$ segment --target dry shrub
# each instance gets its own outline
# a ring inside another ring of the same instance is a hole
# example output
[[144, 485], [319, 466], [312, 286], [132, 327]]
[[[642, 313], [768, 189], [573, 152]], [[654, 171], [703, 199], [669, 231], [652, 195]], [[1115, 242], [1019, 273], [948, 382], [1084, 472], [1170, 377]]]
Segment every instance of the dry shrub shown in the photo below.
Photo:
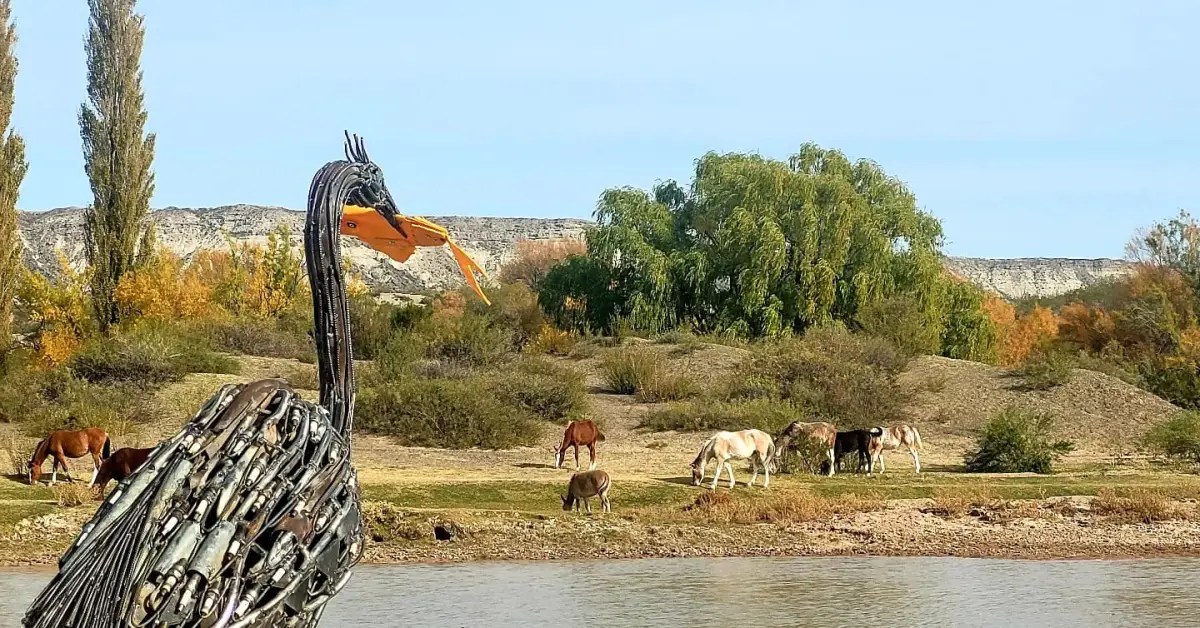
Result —
[[76, 507], [96, 499], [97, 495], [86, 483], [78, 482], [69, 482], [59, 483], [51, 487], [52, 493], [58, 506], [63, 507]]
[[1163, 494], [1143, 489], [1135, 489], [1118, 492], [1111, 489], [1104, 489], [1099, 492], [1091, 504], [1093, 513], [1119, 523], [1150, 523], [1174, 520], [1184, 520], [1192, 518], [1195, 514], [1194, 509], [1189, 509]]
[[687, 517], [709, 523], [744, 524], [769, 523], [784, 525], [832, 519], [830, 518], [881, 509], [882, 505], [880, 500], [853, 494], [845, 494], [834, 497], [824, 497], [806, 490], [801, 491], [773, 492], [764, 496], [753, 496], [727, 492], [707, 491], [698, 496], [692, 504], [684, 507], [683, 511]]
[[664, 370], [662, 356], [654, 352], [638, 348], [624, 348], [604, 354], [600, 362], [599, 369], [607, 389], [618, 394], [635, 394], [643, 389]]
[[923, 511], [948, 519], [963, 517], [978, 509], [1003, 510], [1010, 504], [1002, 499], [993, 491], [985, 487], [968, 489], [944, 488], [935, 489], [933, 497], [933, 505]]
[[520, 282], [531, 288], [537, 288], [542, 280], [553, 266], [573, 255], [582, 255], [586, 253], [586, 245], [583, 240], [563, 238], [546, 240], [521, 240], [516, 243], [516, 258], [502, 267], [499, 278], [505, 282]]
[[25, 451], [24, 441], [12, 435], [8, 435], [0, 439], [0, 449], [3, 450], [4, 456], [3, 460], [8, 463], [8, 473], [20, 476], [25, 476], [27, 469], [26, 464], [28, 460], [29, 452]]
[[529, 353], [566, 356], [571, 354], [576, 345], [576, 338], [569, 332], [560, 330], [545, 324], [533, 338], [527, 348]]
[[432, 526], [428, 520], [418, 517], [416, 513], [403, 510], [385, 502], [364, 502], [362, 510], [363, 524], [368, 538], [377, 543], [395, 542], [403, 540], [412, 541], [433, 537]]

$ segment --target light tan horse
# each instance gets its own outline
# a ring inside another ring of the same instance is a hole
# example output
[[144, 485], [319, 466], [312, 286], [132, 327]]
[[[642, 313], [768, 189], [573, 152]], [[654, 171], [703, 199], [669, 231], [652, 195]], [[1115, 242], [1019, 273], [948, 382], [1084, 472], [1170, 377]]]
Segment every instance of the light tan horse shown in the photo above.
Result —
[[775, 452], [777, 456], [783, 456], [795, 440], [802, 438], [807, 438], [816, 442], [825, 449], [829, 463], [828, 477], [834, 475], [836, 466], [835, 461], [835, 446], [837, 434], [837, 430], [834, 425], [826, 422], [806, 422], [793, 421], [782, 430], [775, 442]]
[[93, 460], [93, 474], [89, 484], [94, 483], [103, 460], [108, 458], [111, 452], [111, 442], [105, 430], [93, 427], [75, 431], [67, 430], [54, 431], [45, 439], [39, 442], [28, 464], [28, 478], [31, 485], [39, 481], [42, 472], [41, 468], [46, 458], [53, 456], [51, 486], [57, 482], [57, 471], [60, 466], [66, 474], [68, 481], [73, 481], [66, 462], [66, 458], [80, 458], [90, 453]]
[[730, 489], [736, 485], [730, 459], [749, 459], [753, 476], [747, 485], [753, 487], [760, 465], [765, 473], [763, 488], [768, 488], [770, 475], [770, 465], [775, 455], [775, 443], [768, 433], [755, 429], [749, 429], [736, 432], [720, 431], [713, 435], [702, 447], [691, 465], [693, 484], [698, 486], [702, 483], [707, 462], [714, 458], [717, 462], [710, 489], [715, 489], [723, 468], [728, 471]]
[[913, 459], [916, 474], [921, 472], [920, 460], [917, 451], [924, 448], [917, 428], [901, 423], [890, 427], [882, 428], [882, 436], [871, 441], [871, 459], [878, 462], [879, 472], [884, 472], [884, 452], [906, 448]]

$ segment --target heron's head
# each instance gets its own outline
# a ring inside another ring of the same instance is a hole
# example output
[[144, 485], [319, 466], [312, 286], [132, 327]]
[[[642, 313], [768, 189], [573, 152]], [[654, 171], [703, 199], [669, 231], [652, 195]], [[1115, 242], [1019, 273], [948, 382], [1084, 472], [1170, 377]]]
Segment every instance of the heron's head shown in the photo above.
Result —
[[346, 155], [348, 160], [359, 165], [360, 182], [348, 195], [340, 226], [340, 234], [356, 237], [370, 247], [401, 263], [407, 261], [417, 247], [437, 247], [448, 245], [468, 283], [485, 302], [490, 303], [479, 285], [474, 272], [487, 276], [482, 268], [453, 241], [445, 228], [421, 218], [401, 214], [395, 201], [387, 187], [381, 170], [368, 156], [360, 137], [347, 135]]

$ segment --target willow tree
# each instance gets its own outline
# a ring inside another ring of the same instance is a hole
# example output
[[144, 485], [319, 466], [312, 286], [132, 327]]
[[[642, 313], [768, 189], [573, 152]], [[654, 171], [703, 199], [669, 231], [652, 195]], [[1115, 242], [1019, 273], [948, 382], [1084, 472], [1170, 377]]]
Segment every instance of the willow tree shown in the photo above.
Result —
[[141, 222], [147, 214], [154, 187], [152, 164], [154, 152], [154, 134], [144, 135], [146, 119], [140, 63], [144, 34], [143, 17], [135, 12], [136, 0], [89, 0], [89, 29], [85, 45], [88, 73], [88, 101], [82, 105], [79, 116], [85, 163], [94, 199], [85, 216], [85, 241], [87, 256], [93, 272], [91, 286], [93, 305], [98, 325], [105, 331], [118, 320], [119, 314], [114, 292], [122, 276], [134, 266]]
[[[701, 331], [748, 336], [768, 336], [801, 332], [814, 325], [834, 320], [854, 323], [862, 308], [894, 295], [908, 295], [940, 337], [948, 318], [940, 259], [941, 226], [934, 218], [918, 209], [914, 195], [902, 183], [868, 160], [852, 162], [838, 152], [807, 143], [786, 162], [745, 154], [707, 154], [697, 160], [693, 180], [687, 189], [670, 180], [648, 191], [620, 187], [602, 194], [595, 213], [598, 225], [588, 239], [588, 262], [561, 266], [544, 283], [542, 301], [552, 315], [565, 311], [565, 303], [605, 290], [611, 303], [605, 308], [585, 307], [587, 326], [607, 330], [624, 317], [642, 330], [657, 331], [685, 323]], [[574, 319], [562, 322], [579, 326], [577, 309]]]
[[0, 0], [0, 133], [6, 133], [0, 145], [0, 349], [8, 346], [12, 331], [12, 310], [19, 278], [22, 272], [22, 249], [18, 229], [18, 218], [16, 204], [20, 187], [27, 170], [24, 142], [10, 127], [14, 101], [14, 84], [18, 66], [14, 51], [17, 37], [11, 19], [11, 0]]

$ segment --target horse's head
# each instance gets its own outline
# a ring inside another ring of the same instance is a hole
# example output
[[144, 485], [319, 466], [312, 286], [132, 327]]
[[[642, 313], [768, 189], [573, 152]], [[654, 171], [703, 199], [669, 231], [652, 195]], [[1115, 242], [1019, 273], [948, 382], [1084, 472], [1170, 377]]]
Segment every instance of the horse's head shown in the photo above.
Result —
[[560, 495], [563, 505], [563, 511], [570, 511], [573, 502], [573, 498], [568, 495]]
[[698, 486], [700, 485], [703, 479], [702, 471], [700, 466], [696, 463], [692, 463], [690, 466], [692, 474], [692, 481], [693, 485]]
[[558, 445], [553, 447], [554, 461], [554, 468], [557, 469], [561, 468], [565, 454], [565, 449]]
[[33, 458], [26, 462], [27, 478], [30, 485], [36, 483], [40, 477], [41, 469], [41, 464], [35, 462]]

